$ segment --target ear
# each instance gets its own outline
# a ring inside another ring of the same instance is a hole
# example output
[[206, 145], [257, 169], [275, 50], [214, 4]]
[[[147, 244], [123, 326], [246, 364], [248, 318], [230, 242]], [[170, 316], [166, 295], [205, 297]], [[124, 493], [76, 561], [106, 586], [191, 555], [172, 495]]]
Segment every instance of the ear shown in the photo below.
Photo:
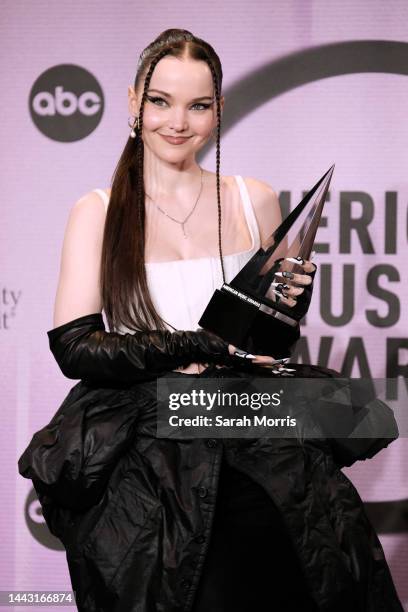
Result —
[[[220, 96], [220, 108], [221, 120], [222, 118], [223, 111], [224, 105], [224, 100], [225, 102], [224, 96]], [[217, 117], [215, 112], [214, 115], [214, 124], [213, 129], [215, 129], [217, 124]], [[215, 107], [214, 107], [216, 110], [216, 103], [215, 101]]]
[[129, 113], [133, 116], [137, 116], [139, 113], [140, 105], [138, 95], [135, 91], [133, 87], [130, 84], [128, 87], [128, 105]]
[[220, 98], [220, 100], [221, 114], [223, 111], [225, 99], [223, 95]]

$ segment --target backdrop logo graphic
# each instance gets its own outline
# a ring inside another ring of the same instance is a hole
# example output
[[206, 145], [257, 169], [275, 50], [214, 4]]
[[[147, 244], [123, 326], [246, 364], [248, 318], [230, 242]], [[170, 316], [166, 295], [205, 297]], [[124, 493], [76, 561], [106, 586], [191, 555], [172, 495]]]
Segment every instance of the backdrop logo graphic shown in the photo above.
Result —
[[[223, 136], [244, 118], [269, 101], [295, 89], [329, 78], [353, 74], [379, 73], [408, 75], [408, 46], [406, 42], [383, 40], [359, 40], [334, 43], [304, 49], [267, 62], [246, 75], [241, 76], [226, 92], [228, 102], [223, 116], [222, 131]], [[398, 399], [397, 377], [402, 376], [408, 385], [406, 354], [408, 343], [407, 335], [394, 329], [401, 319], [401, 306], [397, 293], [381, 287], [380, 282], [385, 275], [391, 283], [400, 282], [400, 269], [388, 263], [379, 262], [369, 272], [367, 279], [367, 293], [386, 303], [389, 311], [385, 318], [372, 309], [367, 312], [369, 326], [363, 332], [349, 338], [348, 345], [344, 350], [340, 370], [343, 375], [350, 376], [355, 366], [363, 377], [371, 377], [373, 368], [369, 362], [377, 356], [368, 354], [364, 336], [379, 328], [392, 328], [392, 335], [385, 339], [384, 358], [387, 383], [387, 399]], [[331, 306], [332, 264], [321, 264], [317, 275], [325, 289], [322, 293], [320, 315], [326, 324], [337, 329], [352, 323], [356, 310], [354, 306], [354, 279], [356, 275], [356, 263], [343, 265], [343, 313], [337, 317], [333, 314]], [[341, 227], [343, 231], [339, 238], [344, 253], [350, 253], [347, 243], [350, 233], [368, 225], [367, 216], [379, 211], [370, 195], [361, 191], [345, 191], [340, 194]], [[398, 193], [389, 191], [385, 194], [386, 224], [386, 236], [385, 255], [396, 255], [397, 225], [393, 233], [393, 220], [397, 214]], [[339, 359], [334, 342], [336, 336], [321, 336], [318, 345], [314, 336], [313, 342], [318, 348], [318, 364], [329, 368], [329, 358]], [[292, 362], [301, 358], [306, 364], [312, 361], [309, 349], [309, 337], [303, 333], [292, 356]], [[287, 216], [291, 209], [290, 192], [281, 192], [279, 196], [283, 217]], [[364, 214], [357, 223], [352, 217], [351, 206], [356, 201], [361, 203]], [[364, 253], [375, 253], [367, 230], [361, 244]], [[198, 154], [199, 164], [214, 145], [210, 140]], [[346, 218], [346, 209], [350, 209], [349, 224]], [[343, 344], [346, 336], [337, 334]], [[327, 161], [327, 168], [335, 161], [331, 159]], [[330, 252], [317, 248], [316, 252]], [[354, 224], [355, 230], [350, 228]]]
[[101, 120], [104, 109], [104, 96], [101, 86], [93, 74], [80, 66], [69, 64], [62, 64], [51, 67], [40, 75], [32, 86], [29, 98], [29, 108], [33, 122], [44, 135], [51, 139], [62, 142], [73, 142], [85, 138], [95, 130]]
[[14, 289], [9, 287], [4, 283], [0, 288], [0, 333], [3, 331], [7, 331], [13, 329], [13, 323], [15, 319], [17, 311], [20, 306], [22, 295], [22, 289]]
[[55, 550], [64, 550], [64, 547], [58, 538], [54, 537], [49, 530], [43, 516], [42, 509], [35, 490], [32, 488], [29, 493], [26, 500], [24, 511], [27, 526], [33, 538], [46, 547]]
[[[408, 44], [402, 41], [382, 40], [353, 40], [307, 48], [268, 62], [244, 76], [240, 76], [236, 83], [228, 88], [225, 95], [228, 102], [223, 115], [222, 132], [223, 136], [244, 118], [267, 102], [297, 88], [328, 78], [352, 74], [382, 73], [408, 76]], [[408, 499], [381, 502], [366, 502], [365, 507], [378, 533], [399, 533], [408, 531]], [[396, 346], [391, 353], [387, 353], [386, 368], [389, 379], [402, 374], [406, 380], [407, 365], [401, 372], [398, 357], [400, 350], [400, 343], [404, 343], [401, 348], [405, 348], [407, 340], [404, 333], [404, 337], [395, 339]], [[197, 157], [199, 164], [215, 145], [210, 141], [200, 151]], [[284, 217], [290, 212], [290, 203], [281, 201]], [[324, 356], [324, 344], [326, 340], [332, 341], [331, 337], [321, 338], [323, 349], [319, 356]], [[327, 365], [326, 359], [318, 359], [319, 365]], [[312, 362], [309, 354], [306, 363]], [[345, 365], [349, 357], [345, 355]], [[333, 162], [329, 159], [328, 165]]]

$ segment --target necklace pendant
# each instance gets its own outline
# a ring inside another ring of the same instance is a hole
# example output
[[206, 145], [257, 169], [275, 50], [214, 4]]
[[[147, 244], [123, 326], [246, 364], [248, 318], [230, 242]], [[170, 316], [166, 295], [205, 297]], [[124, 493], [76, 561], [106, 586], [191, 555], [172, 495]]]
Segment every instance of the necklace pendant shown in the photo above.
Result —
[[182, 226], [183, 235], [185, 239], [187, 238], [187, 234], [186, 234], [184, 226], [184, 223], [181, 224]]

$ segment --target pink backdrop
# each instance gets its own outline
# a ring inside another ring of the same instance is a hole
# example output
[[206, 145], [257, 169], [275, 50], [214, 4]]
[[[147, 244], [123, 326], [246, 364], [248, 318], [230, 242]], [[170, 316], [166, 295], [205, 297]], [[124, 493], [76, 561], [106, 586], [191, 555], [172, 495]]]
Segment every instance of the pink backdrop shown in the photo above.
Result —
[[[406, 101], [408, 97], [408, 4], [403, 0], [374, 0], [310, 1], [298, 0], [213, 3], [124, 1], [67, 3], [2, 1], [1, 39], [2, 118], [0, 129], [2, 148], [2, 223], [0, 227], [0, 315], [2, 402], [0, 465], [2, 485], [0, 575], [0, 590], [69, 590], [70, 584], [64, 552], [45, 526], [30, 482], [17, 475], [17, 461], [35, 431], [48, 422], [74, 382], [64, 378], [49, 350], [46, 333], [51, 327], [62, 240], [69, 209], [81, 195], [97, 187], [107, 187], [128, 133], [127, 86], [133, 82], [138, 57], [143, 48], [165, 28], [182, 27], [209, 41], [220, 55], [224, 70], [225, 128], [221, 143], [221, 173], [256, 177], [271, 184], [283, 200], [290, 197], [293, 205], [331, 165], [336, 162], [324, 227], [319, 230], [319, 242], [328, 246], [315, 257], [319, 267], [314, 298], [304, 331], [311, 360], [316, 363], [322, 336], [332, 338], [327, 365], [340, 370], [355, 343], [359, 346], [358, 359], [353, 360], [352, 374], [359, 377], [365, 356], [372, 377], [381, 378], [389, 376], [405, 373], [390, 364], [408, 365], [407, 328], [407, 206], [408, 198]], [[403, 470], [408, 460], [408, 443], [403, 436], [371, 461], [361, 462], [345, 471], [357, 487], [368, 508], [376, 512], [376, 525], [402, 600], [408, 608], [408, 526], [406, 519], [408, 484]], [[347, 212], [353, 217], [364, 217], [367, 226], [364, 233], [353, 232], [347, 247]], [[387, 401], [392, 406], [406, 406], [406, 382], [400, 376], [397, 398]], [[215, 152], [211, 148], [200, 161], [205, 168], [215, 171]], [[335, 321], [343, 313], [343, 297], [353, 304], [351, 316]], [[329, 298], [326, 283], [320, 300], [322, 278], [333, 281]], [[354, 280], [354, 290], [348, 277], [344, 297], [343, 274], [346, 269]], [[69, 97], [76, 86], [86, 96]], [[69, 104], [80, 105], [72, 116]]]

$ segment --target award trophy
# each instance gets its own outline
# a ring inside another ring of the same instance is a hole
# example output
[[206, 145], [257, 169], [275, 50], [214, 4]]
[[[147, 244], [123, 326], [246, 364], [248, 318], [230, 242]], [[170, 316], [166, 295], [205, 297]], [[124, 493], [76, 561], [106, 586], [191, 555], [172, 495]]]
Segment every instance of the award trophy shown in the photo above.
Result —
[[285, 281], [274, 274], [285, 271], [304, 274], [304, 270], [296, 260], [309, 259], [334, 169], [334, 164], [305, 196], [301, 201], [238, 273], [231, 282], [225, 283], [215, 291], [199, 321], [200, 326], [239, 348], [253, 353], [268, 355], [273, 351], [274, 358], [282, 358], [290, 356], [290, 347], [299, 337], [299, 321], [305, 315], [310, 298], [311, 285], [304, 286], [304, 291], [298, 296], [296, 305], [291, 307], [284, 303], [273, 290], [273, 283]]

